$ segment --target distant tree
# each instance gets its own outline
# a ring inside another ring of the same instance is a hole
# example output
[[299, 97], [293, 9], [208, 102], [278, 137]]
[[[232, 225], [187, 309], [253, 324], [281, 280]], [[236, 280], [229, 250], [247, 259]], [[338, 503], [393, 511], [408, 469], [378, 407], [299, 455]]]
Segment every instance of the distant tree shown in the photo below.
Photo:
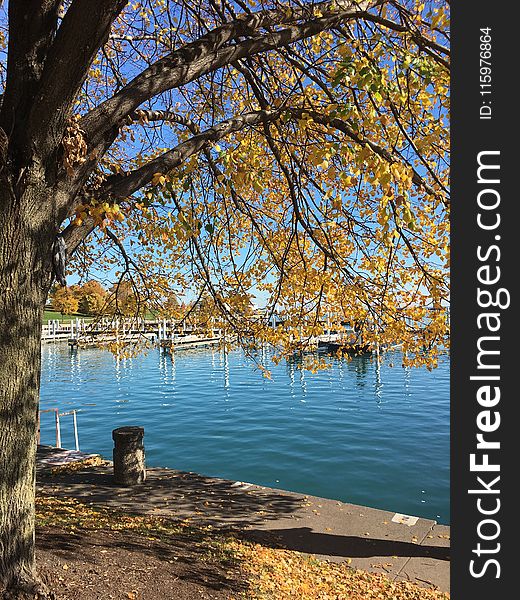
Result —
[[88, 294], [83, 294], [79, 302], [79, 312], [86, 315], [91, 316], [97, 316], [102, 314], [105, 306], [105, 296], [95, 293], [90, 293]]
[[81, 291], [81, 295], [95, 294], [103, 297], [107, 293], [105, 289], [98, 281], [94, 280], [90, 280], [83, 284], [80, 289]]
[[147, 311], [146, 299], [142, 297], [136, 289], [131, 281], [120, 281], [109, 289], [108, 309], [110, 313], [130, 317], [143, 316]]
[[79, 303], [82, 294], [81, 290], [81, 286], [78, 284], [73, 284], [69, 286], [67, 286], [70, 291], [78, 300]]
[[81, 313], [91, 316], [96, 316], [102, 314], [103, 311], [107, 309], [107, 292], [99, 282], [95, 280], [89, 280], [76, 292], [79, 300], [79, 309]]
[[181, 318], [183, 312], [181, 304], [179, 302], [177, 297], [173, 293], [168, 295], [167, 299], [162, 302], [160, 313], [161, 316], [170, 318], [177, 319]]
[[78, 312], [79, 305], [79, 301], [73, 289], [67, 286], [63, 287], [59, 286], [52, 297], [52, 306], [55, 311], [59, 312], [63, 315], [70, 315]]
[[190, 303], [186, 312], [188, 322], [193, 325], [204, 328], [209, 326], [215, 318], [219, 317], [219, 312], [215, 304], [214, 299], [210, 293], [205, 290], [200, 297]]

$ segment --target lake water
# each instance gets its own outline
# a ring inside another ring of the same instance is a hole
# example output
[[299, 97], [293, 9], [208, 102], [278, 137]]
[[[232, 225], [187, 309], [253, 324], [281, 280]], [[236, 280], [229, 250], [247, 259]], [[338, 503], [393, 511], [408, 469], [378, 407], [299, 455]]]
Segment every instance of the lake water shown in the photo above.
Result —
[[[97, 349], [70, 350], [63, 344], [44, 344], [40, 408], [79, 409], [78, 420], [80, 449], [112, 458], [112, 429], [126, 425], [144, 426], [147, 464], [255, 483], [433, 519], [449, 524], [449, 357], [441, 357], [437, 370], [401, 368], [400, 354], [389, 355], [379, 368], [372, 357], [357, 357], [349, 361], [334, 359], [331, 369], [314, 373], [298, 369], [298, 364], [282, 362], [276, 367], [265, 357], [273, 378], [265, 379], [240, 350], [228, 354], [215, 350], [178, 351], [173, 359], [156, 349], [136, 358], [119, 359], [109, 352]], [[42, 414], [42, 443], [54, 444], [55, 434], [52, 414]], [[74, 448], [71, 417], [62, 418], [62, 446]]]

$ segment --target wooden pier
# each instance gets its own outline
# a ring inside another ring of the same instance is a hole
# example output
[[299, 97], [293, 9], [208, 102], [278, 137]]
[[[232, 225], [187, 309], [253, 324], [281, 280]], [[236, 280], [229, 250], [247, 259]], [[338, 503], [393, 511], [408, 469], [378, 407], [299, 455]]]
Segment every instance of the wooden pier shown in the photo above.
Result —
[[160, 347], [167, 350], [187, 348], [209, 347], [217, 345], [221, 342], [222, 338], [220, 335], [216, 337], [192, 335], [188, 335], [184, 336], [177, 336], [175, 339], [163, 340], [158, 343]]
[[97, 321], [89, 321], [79, 318], [69, 322], [51, 321], [44, 325], [42, 331], [42, 342], [67, 342], [71, 347], [78, 348], [96, 347], [113, 344], [129, 344], [142, 342], [155, 345], [166, 350], [214, 346], [219, 344], [223, 338], [223, 331], [216, 329], [201, 332], [190, 326], [180, 326], [177, 322], [166, 320], [124, 319], [101, 319]]
[[[224, 339], [224, 332], [219, 329], [201, 331], [192, 326], [182, 325], [172, 320], [118, 319], [103, 318], [97, 321], [90, 321], [78, 318], [69, 322], [51, 321], [43, 326], [42, 342], [67, 342], [72, 348], [89, 348], [119, 344], [135, 344], [140, 342], [150, 345], [154, 345], [166, 351], [217, 346]], [[348, 329], [342, 333], [332, 332], [302, 340], [296, 344], [302, 347], [294, 352], [306, 353], [323, 352], [339, 354], [357, 355], [371, 353], [372, 349], [361, 341], [353, 330]]]

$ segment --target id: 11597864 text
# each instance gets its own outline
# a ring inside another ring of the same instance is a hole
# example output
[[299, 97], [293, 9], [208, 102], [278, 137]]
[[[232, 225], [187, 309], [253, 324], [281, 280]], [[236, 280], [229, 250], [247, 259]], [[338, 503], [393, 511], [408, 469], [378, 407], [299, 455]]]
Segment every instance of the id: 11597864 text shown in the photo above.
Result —
[[492, 93], [492, 44], [491, 27], [480, 28], [479, 64], [479, 76], [481, 101], [479, 111], [479, 119], [491, 119], [492, 115], [491, 99]]

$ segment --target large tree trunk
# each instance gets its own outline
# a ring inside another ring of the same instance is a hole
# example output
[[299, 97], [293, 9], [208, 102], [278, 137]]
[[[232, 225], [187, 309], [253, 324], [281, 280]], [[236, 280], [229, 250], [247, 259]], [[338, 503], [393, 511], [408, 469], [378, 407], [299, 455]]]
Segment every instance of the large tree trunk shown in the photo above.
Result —
[[43, 589], [35, 572], [34, 551], [34, 527], [35, 459], [39, 395], [42, 315], [50, 282], [50, 261], [53, 233], [41, 215], [27, 209], [39, 194], [26, 189], [19, 198], [5, 180], [0, 183], [0, 598], [39, 597]]

